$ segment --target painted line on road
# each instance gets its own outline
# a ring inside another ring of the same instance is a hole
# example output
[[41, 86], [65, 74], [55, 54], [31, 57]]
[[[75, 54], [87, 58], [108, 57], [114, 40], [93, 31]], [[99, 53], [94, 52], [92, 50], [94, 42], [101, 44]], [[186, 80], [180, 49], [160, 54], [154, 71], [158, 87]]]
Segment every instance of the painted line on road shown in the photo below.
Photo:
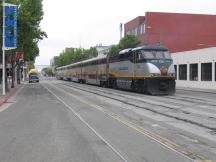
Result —
[[[124, 155], [120, 155], [122, 154], [115, 148], [114, 147], [111, 143], [110, 145], [110, 142], [109, 142], [99, 133], [91, 126], [76, 112], [73, 108], [66, 103], [60, 98], [55, 94], [48, 88], [41, 84], [41, 85], [46, 89], [61, 102], [70, 110], [71, 110], [74, 115], [82, 122], [92, 131], [93, 131], [95, 135], [99, 137], [102, 141], [106, 143], [106, 145], [110, 147], [113, 152], [122, 159], [122, 161], [126, 162], [129, 160], [125, 160], [127, 159], [122, 156]], [[55, 86], [54, 88], [56, 88]]]
[[194, 162], [212, 162], [212, 161], [202, 155], [199, 155], [184, 147], [152, 131], [151, 130], [138, 125], [130, 121], [124, 117], [113, 112], [95, 104], [89, 101], [84, 100], [81, 98], [63, 90], [57, 87], [54, 87], [67, 94], [81, 102], [90, 106], [94, 108], [117, 120], [123, 124], [139, 132], [140, 133], [145, 135], [164, 146], [165, 147], [185, 157]]

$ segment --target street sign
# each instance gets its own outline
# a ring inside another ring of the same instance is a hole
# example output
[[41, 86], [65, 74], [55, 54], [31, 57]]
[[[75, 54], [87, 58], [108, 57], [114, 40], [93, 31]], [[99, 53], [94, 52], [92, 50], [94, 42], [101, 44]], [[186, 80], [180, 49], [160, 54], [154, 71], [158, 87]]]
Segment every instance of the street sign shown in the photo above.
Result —
[[24, 58], [24, 52], [16, 52], [17, 56], [17, 57], [19, 60], [23, 60]]
[[2, 0], [3, 10], [3, 23], [2, 46], [2, 66], [3, 64], [2, 71], [2, 94], [5, 95], [5, 71], [6, 73], [5, 66], [5, 50], [9, 50], [17, 48], [17, 16], [18, 6], [16, 5], [5, 3], [5, 0]]
[[5, 50], [8, 50], [17, 48], [17, 15], [18, 7], [15, 5], [6, 4], [5, 7]]

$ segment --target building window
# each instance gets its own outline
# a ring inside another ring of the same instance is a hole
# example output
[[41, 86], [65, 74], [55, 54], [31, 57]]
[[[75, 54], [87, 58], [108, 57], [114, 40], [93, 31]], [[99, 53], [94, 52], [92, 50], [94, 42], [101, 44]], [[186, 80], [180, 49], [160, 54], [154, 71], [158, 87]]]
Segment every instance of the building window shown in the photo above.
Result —
[[179, 80], [187, 80], [187, 64], [181, 64], [183, 65], [179, 65]]
[[177, 65], [174, 65], [175, 73], [175, 79], [177, 79]]
[[138, 28], [135, 28], [134, 31], [134, 35], [137, 36], [138, 34]]
[[199, 80], [198, 79], [198, 64], [190, 64], [190, 80], [195, 81]]
[[140, 24], [140, 34], [146, 33], [145, 32], [145, 23], [144, 22]]
[[127, 31], [129, 32], [126, 32], [126, 35], [130, 35], [131, 31]]
[[212, 81], [212, 63], [202, 63], [201, 66], [201, 80], [204, 81]]

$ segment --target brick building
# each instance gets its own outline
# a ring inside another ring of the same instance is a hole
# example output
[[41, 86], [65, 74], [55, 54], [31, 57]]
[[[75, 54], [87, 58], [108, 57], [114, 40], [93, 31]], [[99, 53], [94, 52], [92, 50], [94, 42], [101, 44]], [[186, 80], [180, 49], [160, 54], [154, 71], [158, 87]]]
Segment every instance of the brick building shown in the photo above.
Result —
[[146, 11], [145, 16], [140, 16], [128, 22], [124, 26], [124, 30], [125, 34], [129, 34], [133, 35], [138, 36], [140, 40], [142, 45], [147, 44], [155, 44], [156, 42], [160, 42], [169, 49], [172, 55], [174, 62], [176, 70], [176, 78], [177, 86], [191, 87], [200, 88], [205, 88], [216, 89], [216, 69], [215, 71], [216, 65], [215, 61], [216, 59], [216, 15], [189, 14], [173, 13], [147, 12]]

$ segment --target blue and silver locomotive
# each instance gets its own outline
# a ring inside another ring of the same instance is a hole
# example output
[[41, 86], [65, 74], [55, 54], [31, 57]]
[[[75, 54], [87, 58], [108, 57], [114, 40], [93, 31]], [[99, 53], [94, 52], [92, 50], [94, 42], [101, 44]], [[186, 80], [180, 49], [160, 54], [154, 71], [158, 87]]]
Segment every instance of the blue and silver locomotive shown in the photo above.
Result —
[[167, 48], [158, 45], [150, 46], [143, 46], [131, 49], [127, 49], [120, 51], [118, 55], [112, 56], [108, 56], [100, 58], [95, 58], [83, 61], [73, 64], [62, 67], [57, 68], [57, 72], [56, 76], [60, 79], [67, 79], [84, 83], [92, 84], [109, 87], [115, 88], [126, 89], [146, 93], [154, 95], [171, 94], [175, 94], [175, 71], [173, 61]]

